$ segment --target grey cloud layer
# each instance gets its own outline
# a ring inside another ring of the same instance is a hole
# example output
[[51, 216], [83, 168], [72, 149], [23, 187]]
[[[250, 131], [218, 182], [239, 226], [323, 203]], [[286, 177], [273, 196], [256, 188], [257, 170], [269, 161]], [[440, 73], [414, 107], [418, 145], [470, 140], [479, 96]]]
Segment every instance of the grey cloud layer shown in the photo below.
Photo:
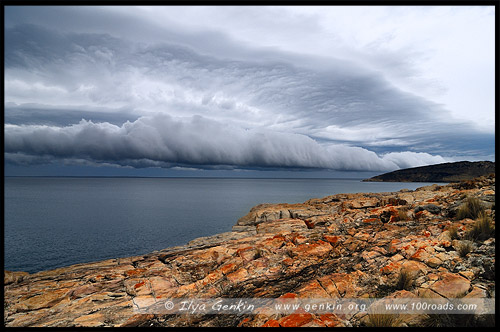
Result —
[[[151, 166], [172, 167], [176, 165], [206, 167], [212, 165], [229, 165], [237, 167], [302, 167], [383, 171], [445, 161], [443, 157], [454, 157], [465, 151], [481, 155], [492, 155], [494, 135], [482, 134], [468, 124], [446, 121], [447, 112], [437, 104], [399, 90], [387, 82], [380, 73], [367, 72], [346, 61], [333, 61], [326, 67], [303, 66], [291, 55], [274, 51], [261, 52], [265, 57], [252, 59], [226, 59], [222, 48], [217, 55], [205, 55], [195, 49], [196, 43], [189, 47], [168, 43], [151, 43], [131, 42], [108, 34], [59, 32], [32, 25], [19, 25], [5, 29], [5, 70], [6, 106], [5, 148], [7, 161], [23, 163], [47, 161], [49, 156], [140, 167]], [[33, 113], [47, 126], [35, 126]], [[95, 121], [76, 123], [81, 117]]]
[[445, 162], [443, 158], [423, 153], [390, 153], [381, 158], [374, 153], [361, 148], [336, 145], [323, 146], [305, 135], [280, 133], [259, 129], [244, 129], [224, 124], [198, 116], [187, 118], [176, 119], [164, 114], [158, 114], [150, 117], [142, 117], [135, 121], [118, 126], [107, 123], [95, 123], [83, 120], [79, 124], [63, 127], [28, 125], [5, 125], [5, 144], [6, 160], [16, 163], [36, 162], [28, 156], [39, 156], [41, 163], [49, 157], [64, 159], [81, 159], [104, 163], [113, 163], [138, 167], [158, 166], [169, 167], [176, 165], [195, 165], [202, 168], [212, 166], [227, 165], [241, 167], [314, 168], [369, 171], [392, 170], [403, 167], [432, 163]]

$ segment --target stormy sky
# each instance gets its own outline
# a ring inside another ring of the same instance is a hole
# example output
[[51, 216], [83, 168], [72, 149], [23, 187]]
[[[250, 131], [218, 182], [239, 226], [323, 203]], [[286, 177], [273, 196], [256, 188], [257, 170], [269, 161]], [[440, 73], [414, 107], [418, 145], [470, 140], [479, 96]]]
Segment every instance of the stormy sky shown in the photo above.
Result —
[[329, 176], [365, 172], [377, 174], [397, 169], [460, 160], [494, 160], [494, 47], [494, 7], [470, 6], [382, 7], [302, 6], [298, 7], [164, 6], [145, 7], [65, 6], [5, 6], [5, 49], [4, 154], [6, 175], [131, 175], [180, 176], [285, 174]]

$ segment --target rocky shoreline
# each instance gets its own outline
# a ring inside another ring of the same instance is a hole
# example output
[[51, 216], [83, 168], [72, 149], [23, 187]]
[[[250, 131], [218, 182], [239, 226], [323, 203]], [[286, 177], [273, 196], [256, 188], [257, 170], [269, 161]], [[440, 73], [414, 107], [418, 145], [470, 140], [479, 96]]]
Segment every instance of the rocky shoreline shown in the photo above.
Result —
[[[165, 315], [139, 314], [133, 309], [140, 303], [151, 303], [172, 298], [347, 298], [495, 298], [495, 235], [491, 228], [495, 223], [495, 178], [493, 174], [472, 180], [440, 186], [436, 185], [388, 193], [339, 194], [310, 200], [300, 204], [261, 204], [239, 219], [231, 232], [196, 239], [183, 246], [172, 247], [145, 255], [101, 261], [33, 273], [4, 271], [4, 325], [8, 327], [21, 326], [64, 327], [151, 326], [376, 326], [371, 315], [361, 312], [342, 314], [317, 314], [299, 311], [289, 314], [273, 314], [261, 311], [245, 315]], [[384, 324], [404, 326], [488, 326], [494, 323], [489, 315], [469, 317], [462, 315], [438, 318], [425, 315], [399, 315], [398, 319]], [[467, 206], [476, 202], [481, 210], [479, 215], [468, 215]], [[477, 227], [480, 221], [489, 225], [486, 229]]]

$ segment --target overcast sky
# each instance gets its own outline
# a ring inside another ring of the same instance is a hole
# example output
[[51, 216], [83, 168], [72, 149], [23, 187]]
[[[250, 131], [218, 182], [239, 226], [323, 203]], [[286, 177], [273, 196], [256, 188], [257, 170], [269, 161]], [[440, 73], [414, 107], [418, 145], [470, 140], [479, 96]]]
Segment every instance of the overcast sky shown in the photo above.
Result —
[[417, 6], [246, 7], [216, 6], [94, 7], [6, 6], [5, 11], [5, 175], [153, 175], [157, 176], [289, 174], [350, 175], [365, 171], [377, 174], [397, 169], [460, 160], [494, 160], [495, 43], [494, 36], [495, 10], [493, 6]]

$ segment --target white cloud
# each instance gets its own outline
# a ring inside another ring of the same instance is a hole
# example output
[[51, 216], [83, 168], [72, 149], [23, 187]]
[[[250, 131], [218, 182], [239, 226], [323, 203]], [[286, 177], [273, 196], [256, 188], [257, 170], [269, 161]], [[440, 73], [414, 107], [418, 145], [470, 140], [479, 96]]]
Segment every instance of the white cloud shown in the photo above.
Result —
[[[261, 7], [183, 7], [143, 8], [138, 9], [138, 16], [151, 19], [159, 26], [165, 26], [166, 19], [195, 33], [208, 30], [223, 32], [236, 41], [256, 47], [272, 47], [279, 50], [328, 58], [348, 59], [360, 67], [378, 71], [399, 88], [443, 104], [457, 120], [467, 120], [492, 133], [494, 126], [494, 91], [495, 42], [494, 38], [495, 8], [491, 6], [309, 6]], [[109, 10], [126, 11], [123, 7]]]
[[188, 165], [200, 167], [229, 166], [244, 168], [272, 167], [283, 168], [314, 168], [344, 170], [385, 171], [446, 161], [443, 157], [413, 152], [393, 153], [380, 157], [373, 152], [362, 148], [339, 145], [322, 145], [306, 136], [297, 134], [276, 132], [259, 129], [246, 129], [221, 123], [198, 116], [187, 118], [174, 118], [166, 114], [158, 114], [148, 117], [142, 117], [135, 121], [118, 126], [107, 123], [95, 123], [84, 120], [75, 125], [62, 127], [34, 125], [5, 125], [5, 145], [6, 159], [11, 162], [23, 163], [36, 157], [46, 161], [48, 156], [61, 159], [88, 160], [93, 162], [144, 167], [160, 166], [165, 167], [179, 167], [175, 165]]
[[418, 153], [406, 151], [402, 152], [394, 152], [383, 155], [382, 158], [383, 160], [392, 162], [398, 165], [399, 168], [406, 168], [422, 166], [443, 163], [449, 161], [449, 159], [446, 159], [438, 155], [431, 155], [427, 153]]

